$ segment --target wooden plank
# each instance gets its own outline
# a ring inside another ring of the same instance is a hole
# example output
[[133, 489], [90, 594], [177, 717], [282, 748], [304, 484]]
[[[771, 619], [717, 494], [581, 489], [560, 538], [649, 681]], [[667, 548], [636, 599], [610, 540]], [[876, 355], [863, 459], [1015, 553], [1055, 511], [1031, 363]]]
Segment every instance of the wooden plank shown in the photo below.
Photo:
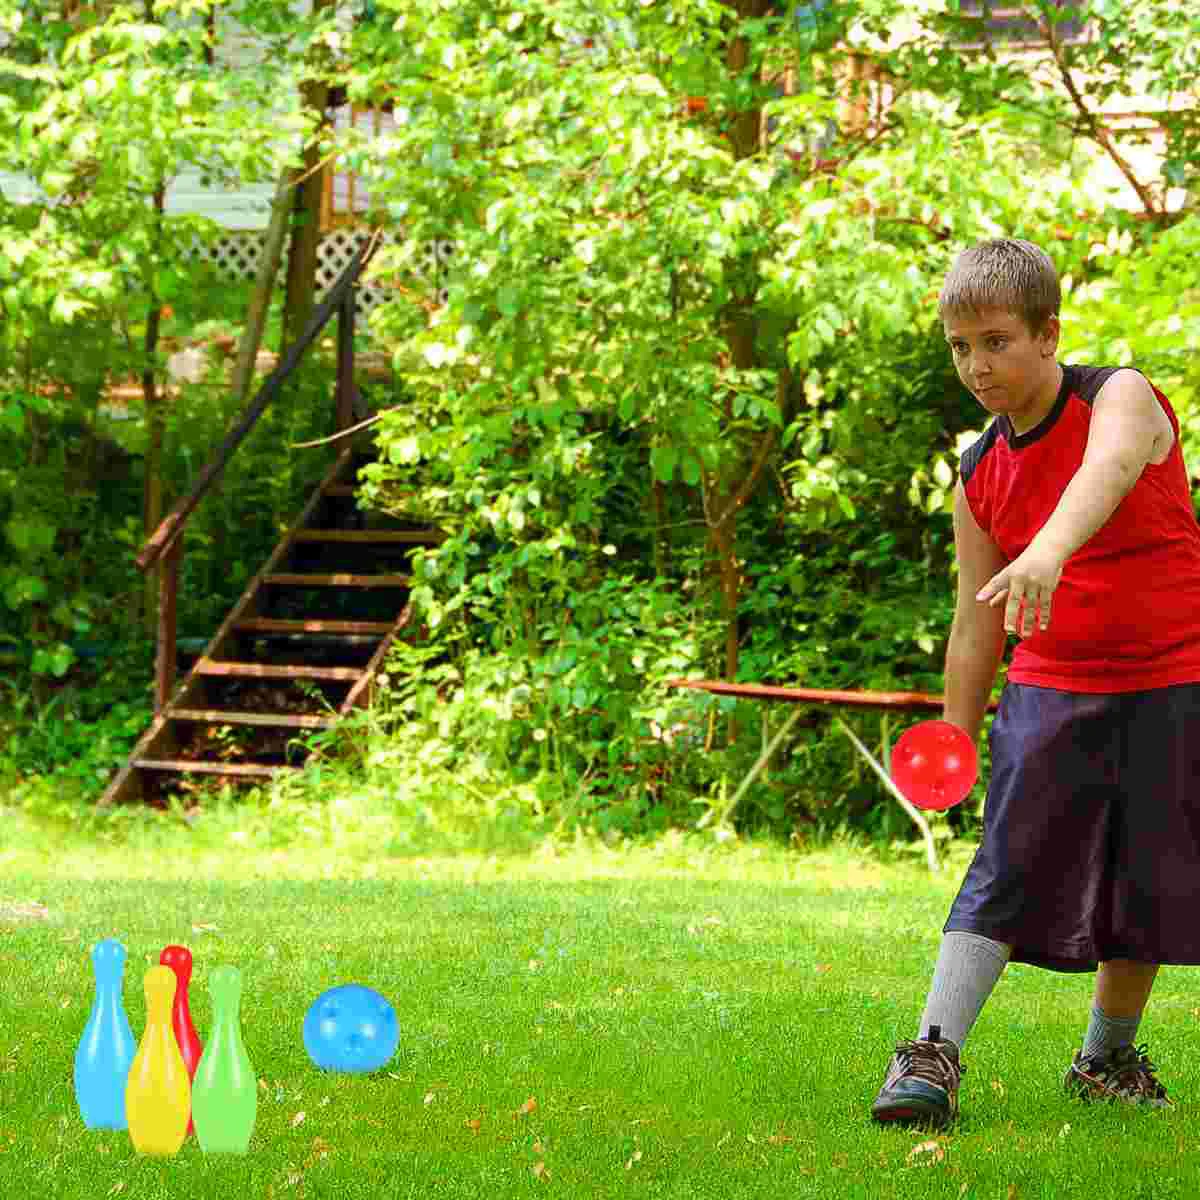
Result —
[[279, 665], [200, 659], [192, 670], [197, 674], [206, 677], [255, 678], [286, 680], [318, 680], [330, 682], [356, 682], [364, 672], [360, 668], [337, 667], [313, 667], [297, 665]]
[[329, 728], [336, 724], [336, 718], [315, 715], [270, 713], [200, 709], [171, 708], [169, 715], [172, 720], [221, 725], [228, 724], [276, 728], [321, 729]]
[[135, 767], [136, 760], [146, 754], [159, 735], [169, 733], [169, 719], [162, 713], [158, 713], [136, 744], [130, 757], [119, 770], [98, 801], [96, 807], [103, 808], [143, 799], [140, 774]]
[[377, 673], [384, 663], [387, 653], [399, 632], [408, 624], [412, 616], [412, 608], [410, 604], [405, 606], [387, 637], [382, 640], [364, 669], [362, 677], [351, 689], [339, 708], [339, 714], [346, 714], [358, 706], [371, 702], [371, 686]]
[[258, 778], [269, 779], [280, 773], [292, 772], [299, 769], [282, 765], [274, 766], [244, 763], [219, 763], [208, 761], [199, 761], [164, 759], [137, 759], [132, 764], [137, 770], [183, 773], [213, 774], [249, 778]]
[[[336, 477], [352, 461], [352, 451], [348, 448], [342, 452], [331, 466], [322, 483], [316, 488], [289, 531], [278, 543], [265, 564], [249, 582], [241, 597], [228, 614], [206, 648], [202, 657], [216, 659], [224, 654], [225, 644], [238, 622], [258, 615], [258, 594], [264, 578], [282, 564], [291, 550], [290, 538], [295, 531], [308, 525], [321, 502], [323, 484]], [[194, 672], [188, 679], [194, 678]]]
[[394, 623], [328, 619], [279, 619], [255, 617], [239, 621], [236, 625], [237, 632], [268, 634], [293, 635], [309, 634], [383, 637], [390, 633]]
[[298, 530], [293, 537], [293, 542], [314, 543], [384, 544], [438, 544], [446, 540], [446, 534], [440, 531], [380, 529], [363, 530], [313, 529]]
[[267, 585], [278, 586], [314, 587], [405, 588], [410, 586], [412, 579], [410, 575], [388, 574], [369, 575], [346, 573], [324, 574], [290, 573], [274, 573], [263, 577], [262, 582]]
[[[356, 496], [362, 485], [352, 483], [336, 482], [328, 485], [323, 490], [325, 496], [339, 498], [352, 498]], [[409, 492], [389, 494], [389, 503], [393, 505], [414, 499], [415, 493]]]
[[[263, 576], [275, 569], [290, 551], [289, 534], [308, 525], [322, 500], [324, 488], [343, 475], [353, 462], [353, 450], [347, 447], [338, 456], [285, 537], [281, 539], [264, 565], [250, 582], [206, 647], [203, 658], [212, 659], [222, 652], [223, 646], [240, 622], [257, 618], [257, 598]], [[141, 796], [140, 772], [136, 764], [165, 743], [174, 749], [171, 723], [164, 712], [157, 715], [135, 746], [129, 758], [119, 770], [97, 803], [100, 809], [138, 800]], [[177, 701], [196, 703], [203, 686], [203, 678], [193, 669], [176, 697]]]
[[[696, 689], [720, 695], [727, 695], [748, 699], [761, 699], [867, 709], [942, 709], [945, 700], [941, 695], [918, 692], [887, 692], [798, 688], [756, 684], [736, 684], [719, 681], [676, 679], [667, 681], [670, 687]], [[988, 707], [993, 710], [998, 706], [993, 700]]]

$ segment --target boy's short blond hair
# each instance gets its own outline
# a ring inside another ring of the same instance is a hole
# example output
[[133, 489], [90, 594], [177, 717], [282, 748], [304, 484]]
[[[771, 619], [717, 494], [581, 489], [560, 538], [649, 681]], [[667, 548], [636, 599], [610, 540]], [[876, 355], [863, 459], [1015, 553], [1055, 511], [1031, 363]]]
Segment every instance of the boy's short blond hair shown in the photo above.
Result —
[[938, 310], [940, 318], [963, 313], [978, 313], [991, 308], [1007, 310], [1020, 317], [1033, 335], [1041, 333], [1049, 317], [1060, 314], [1061, 290], [1057, 272], [1049, 256], [1037, 245], [1023, 239], [1001, 238], [980, 243], [959, 254], [945, 279], [939, 297]]

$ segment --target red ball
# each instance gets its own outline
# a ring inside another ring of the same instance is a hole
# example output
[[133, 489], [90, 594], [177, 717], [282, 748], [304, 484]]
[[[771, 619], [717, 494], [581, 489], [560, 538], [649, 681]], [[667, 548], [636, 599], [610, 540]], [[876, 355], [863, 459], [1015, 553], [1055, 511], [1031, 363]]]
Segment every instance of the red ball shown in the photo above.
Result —
[[974, 743], [962, 729], [945, 721], [929, 720], [910, 727], [896, 742], [891, 758], [892, 779], [903, 795], [918, 809], [940, 811], [956, 806], [969, 794], [977, 778], [978, 762]]

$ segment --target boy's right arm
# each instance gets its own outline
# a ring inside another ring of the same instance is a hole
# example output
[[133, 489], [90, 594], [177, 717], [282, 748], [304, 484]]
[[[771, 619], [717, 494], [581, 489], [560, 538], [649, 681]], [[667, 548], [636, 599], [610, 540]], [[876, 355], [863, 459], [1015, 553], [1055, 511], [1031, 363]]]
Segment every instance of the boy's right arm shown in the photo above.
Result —
[[955, 614], [946, 654], [943, 719], [964, 729], [973, 740], [977, 740], [1006, 641], [1003, 610], [976, 600], [976, 593], [1005, 566], [1007, 561], [999, 548], [977, 523], [969, 507], [961, 479], [955, 489], [954, 522], [958, 576]]

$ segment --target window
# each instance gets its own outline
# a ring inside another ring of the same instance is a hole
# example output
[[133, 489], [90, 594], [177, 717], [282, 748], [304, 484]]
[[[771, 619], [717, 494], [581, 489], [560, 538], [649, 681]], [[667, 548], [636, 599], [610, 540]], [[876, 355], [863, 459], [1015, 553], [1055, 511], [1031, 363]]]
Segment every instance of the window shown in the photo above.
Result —
[[[1041, 5], [1000, 0], [959, 0], [960, 13], [978, 33], [970, 35], [965, 39], [969, 44], [981, 45], [988, 44], [1031, 45], [1044, 44], [1049, 38]], [[1086, 23], [1081, 14], [1082, 4], [1077, 0], [1055, 0], [1048, 6], [1059, 13], [1054, 27], [1059, 41], [1078, 42], [1086, 39]]]
[[[332, 170], [324, 172], [323, 192], [321, 210], [321, 229], [326, 230], [338, 226], [355, 224], [370, 208], [370, 197], [362, 180], [355, 174], [342, 170], [335, 164]], [[351, 126], [368, 137], [378, 137], [394, 128], [394, 119], [389, 111], [342, 105], [333, 110], [332, 118], [334, 127], [342, 130]]]

